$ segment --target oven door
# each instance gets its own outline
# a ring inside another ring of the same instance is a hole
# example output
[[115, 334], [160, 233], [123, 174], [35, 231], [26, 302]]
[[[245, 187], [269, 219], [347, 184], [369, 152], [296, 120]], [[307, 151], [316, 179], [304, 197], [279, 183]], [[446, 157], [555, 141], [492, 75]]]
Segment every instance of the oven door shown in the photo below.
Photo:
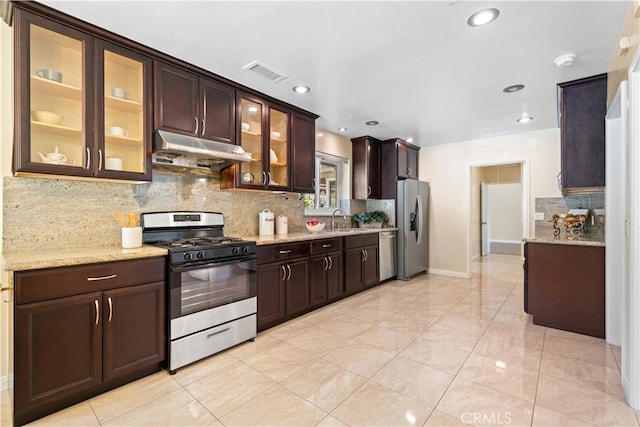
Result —
[[227, 260], [172, 268], [170, 272], [169, 284], [170, 294], [168, 299], [170, 316], [174, 319], [251, 298], [256, 296], [256, 259], [255, 255], [244, 257], [237, 257]]

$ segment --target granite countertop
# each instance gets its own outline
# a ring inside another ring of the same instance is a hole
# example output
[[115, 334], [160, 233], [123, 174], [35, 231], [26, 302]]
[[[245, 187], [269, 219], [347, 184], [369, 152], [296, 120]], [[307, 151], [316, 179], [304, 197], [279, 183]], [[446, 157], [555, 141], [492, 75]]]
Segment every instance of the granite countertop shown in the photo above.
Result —
[[3, 252], [2, 268], [7, 271], [17, 271], [86, 264], [142, 258], [164, 256], [168, 254], [167, 249], [157, 247], [148, 245], [144, 245], [140, 248], [130, 249], [124, 249], [119, 246], [92, 247], [86, 248], [56, 249], [33, 251], [7, 252]]
[[265, 245], [281, 243], [296, 242], [337, 237], [376, 233], [379, 233], [385, 231], [397, 231], [397, 228], [363, 228], [361, 229], [347, 229], [327, 230], [317, 233], [312, 233], [307, 231], [293, 232], [284, 235], [262, 236], [257, 235], [247, 236], [243, 236], [243, 239], [248, 240], [255, 240], [258, 245]]
[[569, 245], [588, 246], [592, 246], [605, 247], [605, 242], [600, 240], [596, 240], [592, 238], [584, 237], [576, 237], [570, 238], [565, 236], [561, 236], [558, 238], [551, 237], [547, 238], [523, 238], [522, 241], [526, 243], [535, 243], [556, 244]]

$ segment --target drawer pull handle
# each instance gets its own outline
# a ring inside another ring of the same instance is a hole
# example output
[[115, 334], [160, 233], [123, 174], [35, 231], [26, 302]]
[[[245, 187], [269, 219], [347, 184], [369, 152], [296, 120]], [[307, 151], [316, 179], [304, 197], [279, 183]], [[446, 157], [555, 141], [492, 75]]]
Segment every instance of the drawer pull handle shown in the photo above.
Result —
[[99, 323], [99, 305], [98, 300], [94, 300], [95, 311], [96, 315], [95, 323], [96, 327]]
[[228, 328], [212, 333], [207, 335], [207, 338], [210, 338], [217, 335], [221, 334], [225, 332], [230, 331], [231, 328], [229, 326]]
[[280, 250], [279, 253], [282, 254], [288, 254], [292, 251], [290, 250]]
[[328, 248], [332, 246], [332, 244], [323, 244], [322, 247], [324, 248]]
[[87, 281], [97, 281], [113, 279], [113, 278], [117, 277], [117, 274], [113, 274], [111, 275], [104, 276], [98, 277], [89, 277], [88, 276]]
[[110, 296], [108, 299], [109, 311], [108, 323], [112, 321], [113, 309], [112, 303], [112, 299]]

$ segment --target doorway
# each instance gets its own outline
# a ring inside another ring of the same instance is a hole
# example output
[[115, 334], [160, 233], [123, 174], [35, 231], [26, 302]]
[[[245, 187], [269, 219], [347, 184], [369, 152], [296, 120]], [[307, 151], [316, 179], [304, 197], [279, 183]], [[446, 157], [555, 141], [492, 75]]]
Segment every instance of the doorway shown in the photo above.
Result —
[[476, 167], [472, 167], [471, 174], [471, 259], [491, 254], [521, 255], [521, 240], [524, 235], [524, 194], [522, 178], [523, 174], [523, 163], [508, 163], [495, 165]]

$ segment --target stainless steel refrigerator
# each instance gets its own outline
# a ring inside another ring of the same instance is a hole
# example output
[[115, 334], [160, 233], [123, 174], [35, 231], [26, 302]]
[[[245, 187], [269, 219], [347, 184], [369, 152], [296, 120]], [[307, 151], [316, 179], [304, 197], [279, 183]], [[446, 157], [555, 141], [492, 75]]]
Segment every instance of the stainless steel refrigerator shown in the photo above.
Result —
[[397, 182], [397, 207], [396, 218], [398, 230], [398, 245], [397, 249], [398, 259], [398, 268], [397, 279], [408, 280], [413, 276], [428, 270], [429, 247], [428, 236], [428, 218], [429, 186], [427, 182], [408, 179]]

